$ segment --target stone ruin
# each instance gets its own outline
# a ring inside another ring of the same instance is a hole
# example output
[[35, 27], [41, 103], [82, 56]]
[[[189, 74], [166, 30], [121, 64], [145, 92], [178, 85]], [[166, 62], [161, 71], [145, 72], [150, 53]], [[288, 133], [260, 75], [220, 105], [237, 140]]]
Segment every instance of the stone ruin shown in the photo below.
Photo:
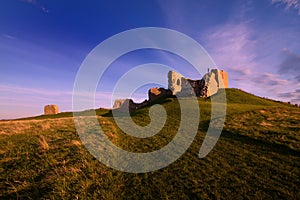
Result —
[[172, 92], [173, 95], [190, 96], [194, 94], [198, 97], [206, 98], [211, 96], [216, 93], [217, 93], [219, 88], [228, 88], [228, 76], [226, 72], [224, 70], [212, 69], [211, 71], [204, 75], [202, 79], [198, 80], [193, 80], [188, 78], [182, 77], [184, 76], [179, 73], [174, 71], [169, 71], [168, 76], [168, 87]]
[[228, 88], [228, 74], [223, 70], [213, 69], [206, 74], [199, 80], [193, 80], [185, 77], [179, 73], [174, 71], [169, 71], [168, 76], [168, 89], [162, 88], [153, 88], [149, 89], [148, 94], [148, 100], [144, 100], [144, 101], [140, 103], [136, 103], [131, 99], [119, 99], [114, 102], [113, 109], [117, 109], [121, 111], [125, 111], [129, 109], [129, 113], [133, 111], [146, 106], [152, 103], [159, 98], [175, 97], [176, 95], [185, 96], [191, 96], [195, 95], [195, 96], [203, 98], [207, 98], [217, 93], [219, 88]]
[[120, 111], [125, 111], [129, 109], [129, 112], [139, 109], [148, 105], [154, 102], [154, 100], [156, 100], [160, 98], [164, 98], [171, 97], [172, 95], [172, 91], [168, 89], [160, 88], [150, 88], [148, 92], [148, 100], [144, 100], [144, 101], [140, 103], [136, 103], [131, 99], [119, 99], [115, 100], [113, 107], [113, 109], [117, 109]]
[[172, 96], [172, 91], [169, 89], [160, 88], [156, 87], [157, 88], [153, 88], [149, 89], [148, 93], [148, 97], [150, 102], [158, 99], [159, 98], [167, 97]]
[[144, 101], [140, 103], [136, 103], [131, 99], [118, 99], [114, 101], [113, 109], [118, 109], [120, 111], [124, 111], [124, 112], [129, 109], [129, 112], [131, 112], [138, 109], [143, 107], [144, 106], [148, 105], [148, 100], [144, 100]]
[[46, 105], [44, 108], [44, 115], [48, 115], [57, 114], [59, 113], [59, 109], [57, 105]]

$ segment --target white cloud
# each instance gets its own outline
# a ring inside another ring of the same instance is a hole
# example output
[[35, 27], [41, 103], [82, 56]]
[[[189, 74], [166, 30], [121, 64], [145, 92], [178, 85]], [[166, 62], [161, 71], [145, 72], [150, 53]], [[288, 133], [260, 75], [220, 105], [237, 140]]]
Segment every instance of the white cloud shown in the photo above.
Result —
[[199, 41], [203, 41], [203, 43], [206, 49], [219, 68], [228, 71], [230, 81], [229, 82], [230, 87], [242, 88], [243, 89], [250, 92], [255, 93], [255, 89], [252, 85], [251, 79], [249, 77], [253, 76], [256, 74], [258, 66], [260, 65], [256, 59], [257, 57], [257, 53], [256, 49], [257, 41], [252, 39], [253, 31], [251, 27], [246, 23], [236, 24], [230, 23], [219, 25], [211, 28], [206, 31], [199, 37]]
[[281, 4], [285, 5], [285, 9], [286, 11], [292, 9], [298, 10], [297, 11], [300, 16], [300, 1], [298, 0], [271, 0], [272, 2], [272, 4]]
[[48, 13], [49, 11], [47, 8], [36, 0], [20, 0], [29, 4], [31, 4], [37, 7], [43, 11], [44, 13]]
[[[250, 27], [245, 24], [227, 24], [214, 27], [205, 32], [204, 37], [199, 40], [203, 40], [208, 51], [211, 54], [217, 65], [228, 66], [234, 70], [240, 71], [241, 69], [245, 70], [244, 73], [249, 74], [250, 65], [252, 65], [253, 58], [254, 60], [256, 56], [255, 50], [256, 41], [251, 38], [252, 31]], [[244, 69], [247, 68], [247, 70]]]

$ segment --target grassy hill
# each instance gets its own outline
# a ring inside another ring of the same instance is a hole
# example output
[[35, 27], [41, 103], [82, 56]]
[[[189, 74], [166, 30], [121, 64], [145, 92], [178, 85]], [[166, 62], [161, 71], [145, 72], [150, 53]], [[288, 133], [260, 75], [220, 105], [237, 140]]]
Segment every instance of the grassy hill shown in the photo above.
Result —
[[[209, 123], [211, 106], [210, 99], [205, 100], [199, 99], [201, 118], [197, 135], [188, 150], [176, 161], [165, 168], [150, 173], [140, 174], [124, 173], [107, 167], [91, 156], [82, 144], [77, 134], [72, 117], [72, 113], [63, 113], [51, 116], [40, 116], [24, 119], [0, 122], [0, 199], [13, 199], [17, 198], [32, 199], [40, 198], [51, 199], [167, 199], [295, 199], [300, 196], [300, 108], [270, 100], [264, 99], [236, 89], [226, 89], [227, 101], [227, 110], [226, 121], [220, 139], [212, 151], [203, 160], [197, 157]], [[157, 150], [169, 143], [176, 134], [180, 117], [179, 105], [176, 99], [171, 99], [158, 100], [166, 109], [168, 116], [165, 126], [158, 134], [150, 138], [142, 139], [131, 137], [122, 132], [116, 125], [109, 110], [100, 109], [96, 110], [100, 124], [110, 140], [123, 149], [134, 152], [147, 152]], [[149, 106], [132, 113], [132, 119], [138, 124], [144, 126], [151, 122], [148, 114]], [[84, 111], [81, 116], [90, 116], [93, 111]]]

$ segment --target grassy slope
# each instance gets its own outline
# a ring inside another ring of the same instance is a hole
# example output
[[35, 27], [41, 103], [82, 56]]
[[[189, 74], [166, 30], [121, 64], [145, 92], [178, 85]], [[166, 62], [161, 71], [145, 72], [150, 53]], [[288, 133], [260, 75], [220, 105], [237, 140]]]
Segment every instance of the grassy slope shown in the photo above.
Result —
[[[16, 120], [32, 120], [49, 119], [55, 119], [60, 118], [73, 117], [73, 112], [61, 112], [61, 113], [50, 115], [43, 115], [30, 117], [24, 118], [20, 118]], [[95, 115], [95, 113], [100, 116], [109, 113], [109, 111], [108, 109], [100, 108], [99, 109], [93, 110], [88, 110], [80, 112], [76, 112], [76, 113], [80, 113], [80, 115], [85, 116], [90, 116]], [[6, 120], [4, 121], [8, 121], [10, 120]]]
[[[295, 199], [300, 196], [300, 145], [299, 108], [260, 98], [235, 89], [226, 90], [228, 100], [226, 122], [220, 139], [213, 150], [207, 157], [200, 160], [197, 156], [209, 122], [210, 114], [210, 100], [199, 100], [201, 111], [201, 119], [197, 136], [187, 152], [175, 162], [163, 169], [154, 172], [143, 174], [135, 174], [125, 173], [111, 169], [100, 163], [89, 154], [81, 143], [74, 127], [71, 115], [66, 113], [54, 116], [41, 116], [29, 119], [7, 122], [0, 122], [0, 198], [48, 198], [52, 199], [97, 198], [113, 199], [120, 198], [153, 199], [220, 198], [232, 199], [251, 198], [259, 199], [266, 198]], [[175, 99], [166, 99], [162, 105], [166, 108], [168, 115], [167, 121], [160, 133], [151, 138], [144, 139], [132, 138], [118, 129], [108, 111], [98, 110], [99, 120], [107, 136], [118, 146], [130, 151], [139, 152], [146, 152], [158, 149], [170, 142], [176, 133], [180, 116], [179, 105]], [[149, 124], [148, 107], [134, 112], [132, 118], [137, 124], [144, 125]]]

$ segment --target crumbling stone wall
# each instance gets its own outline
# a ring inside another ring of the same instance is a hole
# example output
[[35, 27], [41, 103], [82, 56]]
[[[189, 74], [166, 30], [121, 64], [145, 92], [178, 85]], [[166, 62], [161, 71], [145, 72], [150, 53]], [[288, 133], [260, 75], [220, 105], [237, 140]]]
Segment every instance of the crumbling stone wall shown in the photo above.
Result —
[[[192, 94], [194, 94], [198, 97], [200, 97], [204, 87], [205, 83], [205, 81], [203, 79], [199, 80], [186, 79], [189, 83], [192, 88], [192, 89], [194, 93]], [[190, 87], [189, 88], [190, 90]]]
[[228, 88], [228, 75], [224, 70], [212, 69], [211, 72], [215, 74], [217, 83], [218, 83], [218, 88]]
[[171, 90], [173, 95], [175, 95], [179, 92], [181, 92], [182, 88], [182, 80], [184, 80], [184, 78], [180, 73], [173, 71], [169, 71], [168, 74], [168, 89], [170, 89]]
[[205, 83], [204, 88], [203, 88], [201, 97], [202, 97], [206, 98], [211, 96], [217, 93], [218, 91], [218, 86], [217, 77], [216, 73], [212, 72], [210, 72], [204, 75], [203, 79]]
[[172, 71], [171, 70], [168, 74], [168, 87], [172, 92], [173, 95], [187, 96], [194, 95], [205, 98], [209, 97], [217, 93], [219, 88], [228, 88], [228, 76], [226, 72], [224, 70], [212, 69], [211, 71], [204, 75], [202, 79], [198, 80], [194, 80], [183, 77], [180, 73]]
[[127, 99], [118, 99], [114, 101], [113, 109], [115, 109], [119, 108], [124, 104]]
[[168, 89], [160, 88], [156, 87], [158, 88], [153, 88], [149, 89], [148, 94], [148, 100], [144, 100], [143, 102], [139, 103], [134, 102], [132, 99], [119, 99], [115, 100], [113, 107], [113, 109], [118, 109], [118, 111], [120, 111], [124, 112], [129, 110], [129, 112], [139, 109], [148, 105], [158, 98], [166, 98], [172, 96], [172, 91]]
[[115, 100], [114, 104], [113, 109], [119, 109], [117, 110], [123, 112], [127, 111], [131, 112], [135, 110], [139, 109], [147, 105], [148, 105], [148, 100], [144, 100], [144, 101], [140, 103], [136, 103], [131, 99], [118, 99], [116, 100]]
[[148, 94], [148, 96], [149, 102], [154, 100], [158, 98], [164, 97], [168, 97], [172, 95], [172, 91], [168, 89], [162, 88], [155, 87], [157, 88], [153, 88], [149, 89]]

